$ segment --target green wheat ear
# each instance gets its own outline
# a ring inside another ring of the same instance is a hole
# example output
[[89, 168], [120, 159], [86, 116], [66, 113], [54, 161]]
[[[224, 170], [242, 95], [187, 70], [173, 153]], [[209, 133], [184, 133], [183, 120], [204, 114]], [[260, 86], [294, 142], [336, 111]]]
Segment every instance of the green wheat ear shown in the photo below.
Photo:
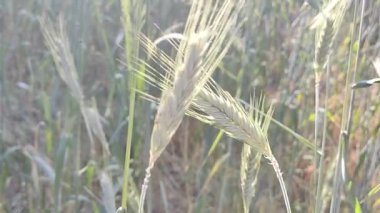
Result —
[[328, 57], [331, 53], [332, 46], [333, 42], [332, 43], [335, 34], [333, 26], [334, 22], [331, 18], [326, 18], [326, 19], [317, 30], [316, 35], [316, 39], [315, 58], [315, 62], [316, 70], [319, 71], [325, 66]]
[[311, 28], [316, 30], [315, 49], [315, 62], [316, 70], [321, 70], [325, 65], [328, 57], [331, 53], [333, 43], [336, 37], [341, 26], [342, 21], [347, 10], [350, 4], [350, 0], [334, 0], [322, 6], [322, 10], [312, 21]]

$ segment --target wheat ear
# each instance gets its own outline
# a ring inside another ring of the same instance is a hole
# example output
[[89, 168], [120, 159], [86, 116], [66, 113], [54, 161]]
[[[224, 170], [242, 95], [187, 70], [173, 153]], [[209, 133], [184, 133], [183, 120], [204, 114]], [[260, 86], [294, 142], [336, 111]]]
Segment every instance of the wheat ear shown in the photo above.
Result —
[[[265, 156], [271, 163], [279, 181], [283, 193], [286, 206], [288, 212], [291, 212], [290, 206], [284, 182], [277, 162], [271, 151], [267, 135], [267, 131], [273, 110], [271, 109], [266, 113], [262, 114], [258, 108], [254, 106], [250, 108], [256, 108], [255, 119], [252, 119], [241, 104], [228, 93], [218, 86], [211, 78], [208, 83], [201, 90], [197, 96], [193, 99], [191, 107], [186, 113], [191, 116], [197, 118], [197, 119], [215, 126], [225, 131], [228, 135], [245, 143], [251, 147], [255, 151]], [[174, 75], [169, 69], [164, 69], [168, 72], [161, 74], [153, 68], [146, 64], [147, 71], [144, 73], [137, 73], [137, 76], [141, 74], [148, 84], [155, 86], [162, 90], [172, 87], [168, 79]], [[165, 66], [172, 67], [174, 62], [167, 60]], [[145, 94], [147, 98], [157, 101], [157, 99], [146, 94]], [[161, 52], [157, 56], [168, 58]], [[247, 183], [254, 180], [252, 179], [247, 181]]]
[[[251, 152], [255, 151], [260, 155], [264, 155], [270, 162], [275, 172], [281, 187], [287, 212], [291, 212], [290, 204], [285, 185], [278, 163], [271, 151], [267, 133], [273, 111], [271, 107], [265, 115], [260, 114], [261, 107], [250, 104], [250, 109], [255, 111], [254, 119], [246, 111], [241, 104], [228, 93], [211, 80], [205, 88], [194, 100], [194, 106], [197, 110], [190, 113], [193, 116], [202, 120], [210, 123], [223, 130], [229, 135], [249, 145]], [[243, 204], [245, 203], [245, 208], [248, 209], [248, 205], [252, 196], [255, 178], [252, 174], [247, 173], [240, 178], [244, 180], [242, 183], [243, 195]], [[241, 163], [246, 165], [249, 170], [257, 169], [256, 162], [252, 162], [247, 156], [243, 156], [245, 161]], [[198, 110], [202, 111], [203, 113], [198, 113]]]
[[47, 45], [51, 53], [60, 77], [66, 84], [75, 100], [78, 102], [82, 115], [84, 119], [87, 131], [91, 144], [91, 155], [93, 159], [96, 156], [94, 136], [100, 141], [102, 148], [104, 160], [106, 160], [110, 154], [108, 143], [105, 136], [101, 122], [102, 118], [98, 112], [95, 99], [90, 102], [86, 102], [79, 82], [76, 68], [70, 48], [69, 40], [68, 40], [64, 26], [63, 17], [59, 17], [58, 28], [53, 27], [53, 23], [46, 19], [40, 19], [40, 23], [42, 27], [42, 31]]
[[[206, 123], [210, 124], [219, 128], [226, 132], [230, 136], [243, 142], [251, 148], [251, 152], [255, 151], [259, 154], [264, 155], [270, 162], [276, 173], [277, 179], [279, 180], [285, 203], [287, 212], [291, 212], [290, 204], [286, 190], [285, 184], [277, 161], [271, 151], [266, 131], [268, 127], [263, 126], [269, 126], [269, 122], [273, 111], [270, 109], [266, 114], [262, 115], [260, 109], [255, 108], [256, 116], [257, 120], [252, 120], [241, 104], [236, 100], [227, 92], [223, 90], [215, 83], [210, 83], [212, 80], [208, 83], [208, 89], [203, 88], [196, 98], [192, 101], [192, 107], [186, 113], [186, 114]], [[165, 81], [157, 80], [162, 82], [160, 83], [156, 81], [150, 82], [149, 81], [154, 79], [154, 76], [149, 76], [149, 73], [146, 79], [150, 84], [160, 87], [166, 87]], [[157, 101], [157, 98], [144, 94], [148, 100]], [[248, 200], [253, 195], [250, 193], [246, 193], [243, 199]], [[255, 180], [252, 177], [243, 184], [246, 186]], [[210, 84], [212, 84], [215, 89], [211, 89]], [[255, 165], [250, 164], [249, 167], [255, 167]], [[217, 89], [217, 92], [212, 90]], [[263, 125], [264, 122], [267, 125]]]
[[[315, 145], [317, 149], [320, 148], [322, 153], [321, 158], [315, 151], [315, 167], [318, 168], [318, 179], [316, 173], [314, 173], [314, 177], [316, 188], [316, 195], [315, 212], [320, 212], [322, 207], [321, 193], [323, 170], [323, 155], [325, 143], [323, 138], [321, 143], [318, 136], [319, 132], [320, 116], [319, 110], [320, 104], [320, 87], [322, 72], [332, 51], [332, 47], [342, 22], [344, 15], [350, 4], [351, 0], [334, 0], [323, 6], [322, 11], [313, 19], [313, 26], [316, 30], [315, 45], [315, 62], [314, 60], [315, 85]], [[325, 127], [323, 131], [327, 131]]]
[[199, 80], [203, 73], [199, 70], [202, 57], [202, 53], [205, 47], [207, 37], [203, 34], [197, 34], [191, 37], [188, 46], [188, 50], [185, 54], [184, 62], [178, 69], [175, 76], [172, 87], [164, 90], [162, 96], [155, 119], [151, 139], [150, 156], [148, 168], [146, 170], [146, 176], [142, 187], [142, 191], [139, 208], [140, 208], [139, 212], [142, 212], [147, 189], [149, 181], [151, 175], [150, 172], [158, 158], [169, 143], [172, 137], [179, 126], [182, 120], [186, 110], [190, 105], [193, 98], [196, 94], [196, 87], [199, 86]]
[[[235, 100], [229, 93], [214, 85], [210, 87], [210, 83], [194, 100], [194, 104], [195, 112], [192, 116], [197, 117], [201, 120], [208, 120], [207, 122], [225, 131], [230, 136], [250, 145], [252, 147], [258, 152], [267, 156], [272, 155], [266, 136], [267, 136], [265, 132], [263, 132], [258, 122], [250, 118], [248, 114], [240, 103]], [[195, 113], [200, 109], [204, 114]], [[260, 118], [264, 118], [264, 116], [260, 116]]]
[[[145, 197], [151, 174], [149, 173], [153, 167], [155, 162], [169, 143], [171, 138], [181, 122], [193, 99], [206, 83], [211, 76], [216, 67], [224, 56], [232, 42], [232, 39], [227, 39], [227, 36], [236, 23], [239, 10], [243, 7], [244, 0], [235, 1], [225, 0], [221, 6], [219, 0], [213, 1], [200, 0], [193, 2], [185, 28], [182, 41], [177, 49], [177, 55], [174, 62], [169, 57], [161, 58], [157, 58], [159, 63], [164, 67], [169, 74], [162, 78], [169, 87], [164, 88], [156, 116], [151, 138], [150, 157], [142, 189], [139, 208], [139, 212], [143, 211]], [[142, 39], [143, 45], [149, 54], [153, 45], [148, 39]]]
[[[245, 143], [251, 148], [250, 153], [254, 151], [266, 157], [271, 162], [280, 184], [286, 206], [287, 212], [291, 212], [290, 205], [285, 186], [278, 163], [272, 153], [270, 147], [268, 139], [267, 132], [273, 111], [271, 107], [265, 115], [261, 114], [262, 108], [261, 109], [251, 104], [251, 109], [255, 109], [255, 115], [253, 119], [240, 103], [229, 94], [217, 85], [211, 78], [208, 83], [193, 100], [191, 107], [187, 112], [187, 114], [203, 122], [208, 123], [221, 129], [227, 133], [228, 135]], [[146, 80], [149, 84], [157, 86], [161, 89], [164, 89], [170, 86], [163, 76], [152, 70], [144, 75]], [[246, 193], [253, 189], [244, 189], [244, 203], [252, 197], [252, 193]], [[251, 178], [247, 179], [241, 177], [245, 180], [243, 184], [246, 186], [254, 182], [253, 176], [245, 174]], [[249, 164], [252, 169], [255, 165]], [[172, 75], [171, 73], [167, 73], [168, 76]], [[155, 100], [155, 97], [149, 97]]]

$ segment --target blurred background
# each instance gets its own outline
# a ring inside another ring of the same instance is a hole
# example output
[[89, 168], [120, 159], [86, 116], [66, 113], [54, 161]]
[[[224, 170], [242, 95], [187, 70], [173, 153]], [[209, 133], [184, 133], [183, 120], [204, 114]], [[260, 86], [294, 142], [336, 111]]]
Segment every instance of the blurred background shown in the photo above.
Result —
[[[125, 36], [121, 1], [116, 0], [0, 0], [0, 212], [111, 212], [120, 205], [123, 172], [130, 108], [130, 74], [126, 66], [125, 39], [138, 39]], [[314, 69], [315, 31], [310, 28], [319, 1], [290, 0], [286, 1], [247, 0], [240, 18], [246, 20], [232, 47], [213, 77], [225, 90], [248, 103], [252, 94], [264, 94], [268, 104], [272, 103], [275, 109], [274, 118], [309, 141], [314, 141]], [[186, 116], [171, 143], [154, 168], [147, 197], [147, 212], [242, 212], [240, 180], [240, 154], [242, 144], [222, 134], [216, 129]], [[380, 64], [380, 0], [353, 1], [347, 12], [333, 47], [329, 65], [331, 72], [327, 79], [323, 74], [321, 100], [328, 100], [320, 110], [327, 118], [325, 165], [326, 182], [323, 191], [324, 205], [329, 206], [330, 196], [341, 127], [348, 64], [354, 67], [355, 57], [348, 56], [359, 51], [356, 81], [380, 77], [375, 63]], [[380, 194], [368, 194], [380, 181], [380, 84], [375, 84], [369, 87], [358, 89], [353, 104], [351, 132], [345, 155], [346, 181], [341, 207], [342, 212], [353, 212], [357, 200], [364, 212], [380, 212]], [[272, 124], [268, 133], [273, 152], [280, 165], [287, 187], [292, 207], [295, 212], [313, 212], [311, 204], [315, 197], [311, 181], [314, 170], [314, 152], [303, 144], [283, 127]], [[190, 6], [191, 0], [130, 0], [130, 15], [132, 24], [138, 23], [139, 30], [153, 40], [170, 32], [182, 32]], [[51, 53], [46, 45], [40, 20], [47, 17], [57, 26], [60, 15], [62, 17], [85, 103], [90, 114], [94, 137], [89, 137], [82, 109], [58, 73]], [[149, 156], [149, 143], [156, 106], [136, 95], [131, 154], [129, 212], [137, 212], [139, 194]], [[275, 173], [264, 158], [251, 208], [252, 212], [284, 212], [283, 199]], [[154, 95], [160, 92], [141, 81], [137, 81], [137, 87]], [[105, 158], [101, 153], [98, 141], [109, 143], [110, 155]], [[165, 41], [160, 47], [173, 57], [175, 52]], [[363, 22], [360, 40], [358, 27], [361, 17]], [[210, 149], [216, 140], [218, 144], [210, 154]], [[362, 3], [365, 2], [364, 13], [360, 16]], [[324, 92], [328, 85], [328, 95]], [[353, 19], [356, 10], [357, 18]]]

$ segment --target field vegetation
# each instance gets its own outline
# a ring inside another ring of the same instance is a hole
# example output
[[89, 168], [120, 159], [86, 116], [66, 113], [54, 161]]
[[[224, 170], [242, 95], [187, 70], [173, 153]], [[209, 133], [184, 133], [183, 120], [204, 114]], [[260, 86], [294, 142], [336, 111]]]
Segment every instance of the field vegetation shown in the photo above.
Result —
[[374, 0], [144, 0], [0, 0], [0, 212], [145, 212], [149, 213], [194, 212], [317, 212], [380, 212], [380, 0]]

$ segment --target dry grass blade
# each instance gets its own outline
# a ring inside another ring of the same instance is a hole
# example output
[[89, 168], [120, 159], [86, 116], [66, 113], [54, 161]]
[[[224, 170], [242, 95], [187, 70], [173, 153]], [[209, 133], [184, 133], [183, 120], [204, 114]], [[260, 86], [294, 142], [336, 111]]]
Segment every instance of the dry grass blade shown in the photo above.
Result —
[[108, 174], [104, 171], [102, 171], [100, 175], [100, 184], [102, 191], [102, 200], [104, 208], [107, 213], [112, 213], [116, 212], [115, 201], [115, 193], [113, 187], [112, 181]]
[[97, 109], [97, 107], [95, 99], [93, 98], [91, 102], [81, 107], [81, 112], [84, 118], [86, 126], [88, 132], [91, 132], [90, 136], [92, 139], [92, 133], [98, 139], [101, 144], [103, 148], [103, 156], [109, 156], [110, 154], [106, 137], [102, 126], [102, 122], [104, 119], [99, 113]]
[[380, 57], [378, 57], [373, 61], [373, 65], [378, 76], [380, 77]]

